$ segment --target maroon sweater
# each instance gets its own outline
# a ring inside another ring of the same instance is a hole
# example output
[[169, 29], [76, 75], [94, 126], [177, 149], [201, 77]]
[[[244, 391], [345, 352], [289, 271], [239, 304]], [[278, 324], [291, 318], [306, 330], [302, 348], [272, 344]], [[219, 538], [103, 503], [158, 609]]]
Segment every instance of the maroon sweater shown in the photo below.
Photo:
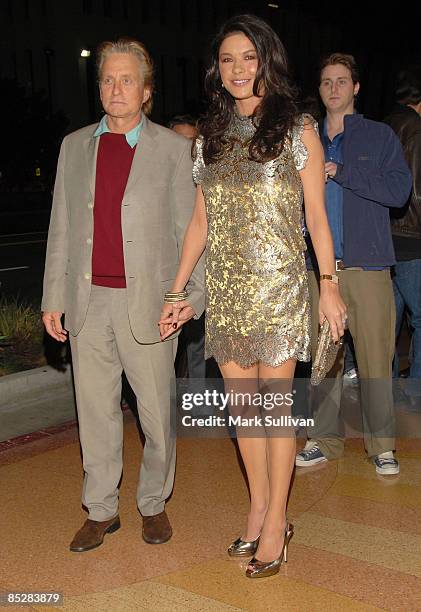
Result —
[[135, 150], [131, 148], [127, 142], [124, 134], [104, 133], [100, 137], [97, 157], [94, 214], [93, 250], [92, 255], [92, 284], [97, 285], [118, 288], [125, 288], [126, 284], [121, 223], [121, 206]]

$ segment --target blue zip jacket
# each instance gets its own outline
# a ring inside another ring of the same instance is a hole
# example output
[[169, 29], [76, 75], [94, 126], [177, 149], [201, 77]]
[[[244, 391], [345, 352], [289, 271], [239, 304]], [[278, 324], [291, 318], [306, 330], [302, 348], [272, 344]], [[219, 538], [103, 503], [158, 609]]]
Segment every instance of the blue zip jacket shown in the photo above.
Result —
[[343, 236], [344, 248], [343, 257], [344, 265], [348, 267], [387, 267], [395, 264], [395, 258], [390, 226], [389, 207], [403, 207], [407, 201], [412, 187], [412, 177], [404, 156], [401, 143], [391, 128], [385, 124], [366, 119], [360, 113], [344, 116], [343, 165], [338, 165], [337, 175], [332, 179], [343, 187]]

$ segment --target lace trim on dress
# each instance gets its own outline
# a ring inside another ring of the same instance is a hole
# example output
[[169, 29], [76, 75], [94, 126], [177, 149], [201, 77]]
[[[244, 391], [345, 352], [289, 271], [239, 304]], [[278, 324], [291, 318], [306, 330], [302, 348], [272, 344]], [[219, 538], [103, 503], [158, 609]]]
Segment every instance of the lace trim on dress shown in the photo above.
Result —
[[302, 135], [306, 125], [310, 124], [315, 130], [317, 134], [319, 133], [317, 123], [313, 117], [309, 114], [301, 114], [296, 125], [292, 130], [292, 151], [296, 169], [299, 171], [305, 168], [308, 160], [308, 152], [307, 148], [302, 140]]
[[243, 368], [247, 368], [260, 362], [272, 367], [276, 367], [290, 359], [294, 359], [306, 362], [310, 361], [310, 351], [308, 347], [308, 341], [305, 342], [286, 337], [281, 338], [266, 336], [262, 341], [255, 338], [233, 337], [220, 337], [206, 344], [205, 349], [205, 359], [212, 357], [216, 360], [218, 364], [224, 364], [230, 361], [234, 361], [238, 365]]
[[193, 151], [193, 172], [192, 170], [193, 179], [196, 185], [201, 185], [203, 178], [203, 173], [205, 166], [203, 156], [203, 137], [199, 136], [196, 140]]

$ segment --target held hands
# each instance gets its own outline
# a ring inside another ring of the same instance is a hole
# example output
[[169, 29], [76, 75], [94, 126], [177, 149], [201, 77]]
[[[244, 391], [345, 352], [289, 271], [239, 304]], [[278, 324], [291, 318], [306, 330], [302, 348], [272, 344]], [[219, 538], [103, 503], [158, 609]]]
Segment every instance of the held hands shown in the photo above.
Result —
[[51, 312], [47, 311], [43, 313], [42, 318], [43, 323], [48, 334], [56, 340], [60, 342], [65, 342], [67, 339], [67, 332], [62, 326], [61, 322], [62, 312], [54, 311]]
[[177, 331], [180, 327], [194, 316], [195, 312], [186, 300], [170, 303], [164, 303], [162, 310], [160, 319], [158, 323], [160, 330], [161, 342]]
[[344, 334], [347, 318], [347, 309], [340, 295], [338, 285], [328, 280], [320, 282], [319, 318], [320, 326], [326, 318], [329, 322], [333, 340], [337, 343]]
[[335, 177], [337, 172], [338, 168], [337, 164], [331, 161], [330, 161], [326, 163], [325, 164], [325, 182], [327, 182], [329, 178], [331, 178]]

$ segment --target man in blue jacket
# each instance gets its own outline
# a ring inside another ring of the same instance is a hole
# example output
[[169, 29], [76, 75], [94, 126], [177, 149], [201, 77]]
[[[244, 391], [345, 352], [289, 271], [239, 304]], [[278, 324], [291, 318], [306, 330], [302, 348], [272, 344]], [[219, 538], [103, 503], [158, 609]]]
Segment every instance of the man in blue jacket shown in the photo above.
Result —
[[[404, 206], [410, 193], [412, 178], [405, 160], [400, 142], [392, 130], [385, 124], [368, 120], [354, 111], [355, 99], [360, 87], [357, 67], [353, 56], [337, 53], [326, 58], [321, 65], [319, 94], [326, 109], [326, 117], [321, 126], [320, 133], [325, 152], [326, 194], [326, 206], [334, 243], [337, 275], [321, 282], [339, 282], [341, 294], [347, 306], [349, 330], [353, 339], [360, 378], [362, 415], [365, 447], [379, 474], [399, 474], [399, 464], [394, 456], [395, 438], [395, 422], [392, 391], [392, 362], [395, 340], [395, 309], [390, 270], [395, 261], [389, 218], [389, 208]], [[296, 466], [305, 467], [342, 456], [344, 448], [343, 424], [339, 417], [342, 387], [343, 351], [339, 351], [337, 360], [323, 385], [315, 390], [313, 398], [313, 416], [316, 424], [308, 432], [310, 440], [296, 458]], [[309, 284], [312, 301], [313, 358], [317, 344], [319, 279], [317, 268], [309, 272]], [[309, 256], [313, 261], [311, 245], [309, 245]]]

